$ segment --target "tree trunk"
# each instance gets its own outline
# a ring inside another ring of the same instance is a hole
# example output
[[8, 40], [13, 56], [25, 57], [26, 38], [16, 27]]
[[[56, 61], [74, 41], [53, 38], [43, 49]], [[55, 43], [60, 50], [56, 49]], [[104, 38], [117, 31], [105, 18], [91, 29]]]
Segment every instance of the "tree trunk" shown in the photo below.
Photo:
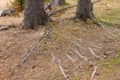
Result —
[[64, 0], [50, 0], [50, 5], [51, 7], [59, 5], [61, 5], [66, 1]]
[[[93, 3], [91, 3], [91, 0], [78, 0], [77, 10], [76, 10], [76, 14], [75, 17], [74, 17], [75, 19], [80, 19], [83, 20], [85, 23], [88, 24], [87, 20], [89, 19], [92, 20], [94, 24], [96, 24], [98, 27], [104, 27], [104, 25], [99, 20], [96, 20], [97, 18], [93, 15], [93, 5], [94, 5], [94, 3], [99, 2], [100, 0], [93, 2]], [[88, 25], [87, 26], [88, 26]]]
[[61, 5], [65, 3], [65, 0], [50, 0], [50, 1], [49, 5], [44, 9], [50, 9], [51, 11], [54, 10], [55, 7], [59, 5]]
[[86, 22], [87, 22], [87, 19], [91, 17], [92, 11], [92, 6], [93, 8], [91, 1], [92, 0], [78, 0], [78, 3], [76, 13], [75, 18], [80, 19], [81, 19]]
[[23, 25], [23, 29], [34, 29], [38, 28], [39, 25], [45, 25], [48, 20], [48, 16], [44, 9], [44, 5], [43, 0], [25, 0], [25, 7], [24, 18]]

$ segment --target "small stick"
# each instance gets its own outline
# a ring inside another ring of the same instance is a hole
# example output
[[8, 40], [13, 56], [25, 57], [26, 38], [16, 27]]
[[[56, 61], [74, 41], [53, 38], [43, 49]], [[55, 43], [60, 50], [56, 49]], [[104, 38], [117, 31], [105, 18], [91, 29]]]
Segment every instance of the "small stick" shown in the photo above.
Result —
[[50, 66], [53, 65], [54, 61], [55, 61], [55, 57], [53, 53], [51, 53], [52, 58]]
[[75, 61], [70, 55], [66, 54], [65, 54], [74, 64]]
[[65, 73], [63, 68], [61, 64], [61, 60], [59, 58], [59, 67], [65, 79], [69, 78], [68, 77]]
[[95, 66], [93, 67], [94, 69], [91, 75], [90, 80], [94, 80], [93, 79], [97, 71], [97, 68], [99, 67]]
[[78, 43], [72, 42], [74, 44], [78, 47], [81, 48], [85, 49], [87, 48], [83, 47]]
[[91, 45], [96, 48], [100, 48], [101, 50], [102, 47], [94, 45]]
[[72, 49], [75, 53], [79, 55], [80, 59], [81, 58], [87, 62], [91, 65], [93, 65], [93, 63], [86, 57], [81, 54], [80, 53], [80, 52], [74, 49]]
[[88, 48], [90, 52], [91, 52], [94, 57], [99, 58], [101, 58], [97, 55], [96, 54], [91, 48]]
[[82, 65], [80, 64], [79, 64], [72, 70], [74, 71]]
[[87, 62], [88, 62], [88, 58], [84, 56], [81, 54], [80, 53], [80, 52], [74, 49], [72, 49], [75, 53], [79, 55], [79, 57], [86, 61]]

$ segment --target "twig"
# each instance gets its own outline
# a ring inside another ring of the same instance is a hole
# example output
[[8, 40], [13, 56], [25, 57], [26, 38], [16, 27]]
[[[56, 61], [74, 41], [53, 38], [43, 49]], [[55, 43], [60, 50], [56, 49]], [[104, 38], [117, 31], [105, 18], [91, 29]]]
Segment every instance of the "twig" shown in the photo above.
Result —
[[94, 45], [92, 45], [93, 47], [102, 49], [102, 47]]
[[61, 64], [61, 60], [59, 59], [58, 63], [59, 61], [59, 67], [65, 79], [69, 78], [68, 77], [65, 73], [63, 68]]
[[74, 5], [66, 7], [65, 7], [61, 9], [54, 11], [52, 11], [52, 12], [48, 14], [49, 17], [58, 13], [59, 12], [60, 12], [69, 8], [76, 7], [78, 5]]
[[55, 57], [53, 53], [51, 53], [52, 58], [50, 66], [53, 65], [54, 61], [55, 61]]
[[25, 55], [18, 65], [9, 73], [12, 75], [16, 74], [15, 73], [15, 69], [16, 70], [21, 67], [22, 67], [22, 66], [32, 54], [35, 49], [40, 41], [44, 38], [45, 38], [46, 34], [50, 31], [50, 29], [46, 29], [43, 33], [40, 33], [40, 35], [34, 44], [30, 49]]
[[84, 56], [81, 54], [80, 53], [80, 52], [74, 49], [72, 49], [75, 53], [79, 55], [79, 57], [86, 61], [87, 62], [88, 62], [88, 58]]
[[75, 61], [70, 55], [66, 54], [65, 54], [74, 64]]
[[94, 80], [93, 79], [97, 71], [97, 68], [99, 67], [95, 66], [93, 67], [94, 69], [91, 75], [90, 80]]
[[[93, 80], [94, 75], [95, 75], [97, 70], [97, 66], [94, 66], [94, 63], [92, 62], [86, 57], [81, 54], [80, 53], [78, 50], [74, 49], [72, 49], [75, 53], [79, 55], [80, 59], [81, 58], [90, 64], [94, 69], [91, 75], [90, 80]], [[91, 51], [92, 55], [96, 56], [94, 57], [100, 57], [96, 55], [94, 51], [90, 48], [87, 48]], [[79, 67], [80, 65], [80, 64], [76, 66], [73, 70], [73, 71]]]
[[83, 47], [78, 43], [72, 42], [73, 44], [80, 48], [85, 49], [87, 48]]
[[99, 56], [95, 54], [97, 53], [94, 52], [92, 48], [88, 48], [90, 52], [91, 52], [93, 56], [97, 58], [102, 58]]
[[73, 71], [74, 71], [82, 65], [80, 64], [78, 64], [74, 69], [73, 67]]
[[84, 56], [78, 51], [74, 49], [72, 49], [77, 55], [78, 53], [78, 56], [87, 62], [91, 65], [93, 65], [93, 64], [88, 58]]

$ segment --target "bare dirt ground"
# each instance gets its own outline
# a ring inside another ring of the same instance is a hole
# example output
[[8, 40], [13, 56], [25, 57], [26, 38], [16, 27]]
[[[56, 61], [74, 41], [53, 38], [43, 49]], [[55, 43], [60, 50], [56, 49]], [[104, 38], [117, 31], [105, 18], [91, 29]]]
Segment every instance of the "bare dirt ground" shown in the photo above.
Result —
[[12, 0], [0, 0], [0, 10], [2, 10], [8, 8], [10, 4], [10, 1], [14, 1]]
[[[103, 0], [102, 2], [98, 3], [95, 6], [95, 15], [100, 19], [107, 22], [108, 24], [108, 16], [111, 16], [112, 18], [109, 23], [114, 24], [111, 26], [105, 26], [107, 30], [112, 33], [109, 33], [105, 30], [103, 28], [99, 28], [95, 25], [91, 23], [90, 29], [86, 29], [85, 26], [86, 26], [84, 22], [70, 20], [70, 18], [74, 16], [75, 10], [76, 7], [65, 11], [53, 17], [54, 22], [49, 22], [52, 27], [52, 31], [50, 35], [51, 36], [51, 40], [49, 43], [46, 38], [41, 41], [31, 56], [23, 66], [15, 71], [15, 75], [11, 76], [10, 71], [15, 68], [15, 66], [19, 64], [19, 63], [23, 57], [28, 51], [32, 46], [38, 37], [40, 32], [42, 32], [42, 27], [41, 29], [36, 31], [32, 30], [22, 30], [20, 26], [18, 24], [22, 21], [23, 17], [11, 17], [13, 16], [7, 17], [0, 17], [0, 25], [5, 24], [15, 24], [17, 25], [15, 28], [11, 28], [7, 30], [1, 31], [0, 32], [0, 80], [65, 80], [64, 76], [63, 76], [59, 67], [60, 67], [59, 60], [61, 60], [61, 64], [64, 70], [66, 75], [69, 76], [66, 80], [90, 80], [91, 75], [93, 71], [93, 67], [87, 62], [84, 61], [84, 59], [80, 58], [78, 54], [74, 51], [76, 51], [88, 58], [91, 62], [95, 64], [98, 68], [93, 80], [120, 80], [120, 27], [119, 23], [120, 17], [119, 19], [120, 15], [116, 13], [119, 12], [119, 7], [120, 1], [118, 0]], [[93, 56], [90, 50], [91, 48], [99, 58], [96, 58], [96, 56]], [[72, 58], [71, 60], [67, 55], [71, 56]], [[115, 11], [114, 15], [113, 11]]]

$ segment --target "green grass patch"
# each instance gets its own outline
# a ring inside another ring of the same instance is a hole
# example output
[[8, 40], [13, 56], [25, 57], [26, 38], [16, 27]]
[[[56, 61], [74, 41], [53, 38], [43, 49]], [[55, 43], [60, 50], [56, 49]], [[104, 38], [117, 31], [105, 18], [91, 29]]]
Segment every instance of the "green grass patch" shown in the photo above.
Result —
[[116, 51], [117, 53], [118, 54], [114, 57], [111, 57], [106, 60], [108, 61], [104, 61], [98, 62], [99, 65], [108, 69], [111, 69], [115, 67], [115, 65], [116, 65], [120, 64], [120, 50]]
[[99, 65], [100, 71], [99, 69], [100, 74], [101, 74], [103, 75], [99, 75], [97, 78], [101, 80], [111, 80], [111, 76], [113, 76], [116, 72], [116, 71], [120, 72], [118, 70], [118, 66], [120, 63], [120, 50], [116, 51], [116, 53], [117, 53], [115, 57], [110, 57], [106, 60], [108, 61], [103, 61], [96, 63]]
[[100, 18], [101, 22], [102, 22], [107, 25], [109, 26], [113, 26], [115, 24], [120, 22], [120, 8], [118, 8], [113, 10], [112, 10], [108, 12], [103, 16]]
[[65, 1], [63, 5], [70, 5], [70, 4], [66, 2]]
[[51, 0], [44, 0], [44, 2], [49, 2]]

